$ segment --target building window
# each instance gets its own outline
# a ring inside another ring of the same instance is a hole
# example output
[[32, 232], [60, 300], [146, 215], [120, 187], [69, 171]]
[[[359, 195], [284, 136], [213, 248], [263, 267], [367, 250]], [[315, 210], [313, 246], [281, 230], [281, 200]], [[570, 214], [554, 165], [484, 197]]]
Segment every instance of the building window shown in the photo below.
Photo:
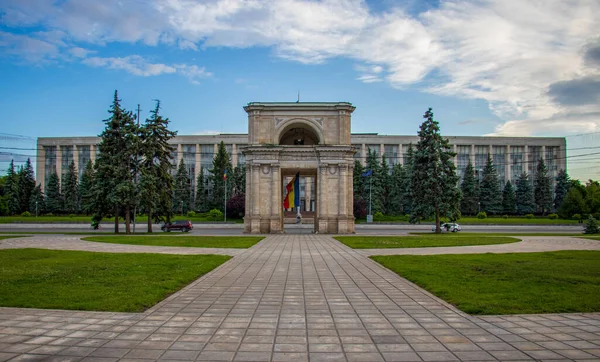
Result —
[[398, 163], [398, 145], [385, 145], [384, 148], [384, 153], [386, 160], [390, 166], [393, 166]]
[[540, 159], [543, 155], [542, 154], [542, 147], [540, 146], [529, 146], [528, 148], [529, 158], [528, 167], [531, 178], [533, 180], [537, 172], [537, 166]]
[[190, 179], [190, 183], [192, 194], [195, 192], [196, 184], [195, 176], [196, 168], [195, 170], [196, 156], [196, 145], [195, 144], [191, 145], [183, 145], [183, 161], [187, 171]]
[[471, 157], [470, 152], [471, 154], [471, 145], [457, 145], [457, 173], [461, 180], [464, 176], [464, 171], [470, 162]]
[[88, 145], [78, 145], [77, 147], [78, 159], [78, 176], [80, 179], [82, 175], [87, 165], [87, 164], [90, 160], [90, 146]]
[[524, 163], [524, 146], [511, 146], [511, 156], [510, 154], [511, 160], [511, 178], [513, 185], [519, 177], [524, 171], [523, 165]]
[[201, 165], [207, 170], [212, 169], [213, 164], [214, 152], [214, 145], [212, 144], [203, 144], [200, 151], [201, 155]]
[[248, 145], [242, 144], [238, 144], [237, 147], [237, 162], [238, 166], [243, 165], [245, 165], [245, 156], [240, 149], [240, 147], [244, 147]]
[[57, 146], [43, 146], [45, 155], [45, 167], [44, 171], [45, 171], [44, 175], [45, 175], [44, 185], [46, 185], [50, 175], [56, 172], [57, 160]]
[[68, 173], [70, 164], [74, 160], [73, 155], [73, 146], [61, 146], [62, 160], [61, 165], [62, 171], [60, 177], [61, 181], [64, 180], [64, 176]]
[[506, 146], [492, 146], [492, 156], [493, 162], [498, 174], [498, 178], [500, 183], [503, 189], [505, 182], [505, 176], [506, 154]]

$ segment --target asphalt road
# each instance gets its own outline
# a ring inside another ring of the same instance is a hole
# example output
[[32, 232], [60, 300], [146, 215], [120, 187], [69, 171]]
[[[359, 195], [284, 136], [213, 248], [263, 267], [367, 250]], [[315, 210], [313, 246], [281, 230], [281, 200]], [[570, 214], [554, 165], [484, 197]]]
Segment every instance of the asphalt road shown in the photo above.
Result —
[[[504, 233], [581, 233], [584, 225], [483, 225], [462, 225], [462, 233], [477, 232]], [[0, 224], [0, 232], [50, 232], [95, 232], [86, 224]], [[412, 232], [431, 232], [431, 225], [375, 225], [357, 224], [356, 229], [356, 235], [400, 235]], [[194, 229], [186, 235], [243, 235], [243, 224], [195, 224]], [[285, 225], [286, 233], [295, 234], [305, 234], [312, 233], [313, 229], [312, 225]], [[102, 224], [98, 232], [113, 232], [113, 224]], [[146, 232], [146, 224], [136, 224], [136, 232]], [[159, 225], [154, 225], [154, 232], [161, 233]], [[125, 228], [121, 223], [119, 231], [124, 232]], [[177, 235], [182, 233], [174, 231], [170, 234]]]

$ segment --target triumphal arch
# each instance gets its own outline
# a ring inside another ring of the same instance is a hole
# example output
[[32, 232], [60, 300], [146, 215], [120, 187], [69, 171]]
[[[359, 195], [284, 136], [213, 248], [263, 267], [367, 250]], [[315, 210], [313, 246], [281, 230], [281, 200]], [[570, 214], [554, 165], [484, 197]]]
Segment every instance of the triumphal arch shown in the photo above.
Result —
[[[285, 231], [285, 223], [313, 223], [315, 233], [354, 233], [353, 198], [353, 156], [356, 150], [351, 146], [351, 114], [356, 108], [347, 102], [293, 102], [287, 103], [253, 102], [244, 107], [248, 115], [248, 146], [241, 148], [246, 160], [246, 198], [244, 224], [246, 233], [280, 233]], [[300, 176], [300, 194], [301, 200], [298, 210], [284, 210], [283, 205], [287, 183], [296, 176]], [[294, 219], [294, 212], [302, 213], [304, 217]]]

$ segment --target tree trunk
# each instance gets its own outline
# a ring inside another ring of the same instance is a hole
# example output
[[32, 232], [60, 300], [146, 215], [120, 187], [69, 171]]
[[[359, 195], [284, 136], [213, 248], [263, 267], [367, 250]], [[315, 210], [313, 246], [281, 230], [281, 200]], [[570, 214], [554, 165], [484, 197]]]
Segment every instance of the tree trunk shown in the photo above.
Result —
[[438, 234], [440, 234], [441, 233], [440, 218], [438, 207], [436, 207], [435, 210], [436, 225], [436, 229], [435, 233]]
[[152, 212], [151, 205], [148, 205], [148, 213], [147, 218], [148, 216], [147, 225], [148, 225], [147, 230], [148, 233], [152, 233]]
[[130, 223], [131, 219], [130, 210], [130, 206], [128, 205], [126, 206], [125, 215], [125, 222], [126, 234], [130, 234], [131, 232], [131, 227]]
[[119, 207], [117, 206], [115, 206], [115, 220], [114, 229], [114, 233], [117, 234], [119, 233]]

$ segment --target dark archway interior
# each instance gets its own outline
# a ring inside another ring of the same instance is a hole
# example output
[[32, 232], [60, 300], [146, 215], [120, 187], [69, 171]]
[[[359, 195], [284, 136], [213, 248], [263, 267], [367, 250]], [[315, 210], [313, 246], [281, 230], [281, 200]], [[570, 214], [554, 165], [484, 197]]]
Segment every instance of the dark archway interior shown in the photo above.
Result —
[[301, 124], [297, 124], [291, 125], [282, 134], [279, 143], [281, 145], [314, 145], [319, 144], [319, 138], [317, 135], [309, 126]]

